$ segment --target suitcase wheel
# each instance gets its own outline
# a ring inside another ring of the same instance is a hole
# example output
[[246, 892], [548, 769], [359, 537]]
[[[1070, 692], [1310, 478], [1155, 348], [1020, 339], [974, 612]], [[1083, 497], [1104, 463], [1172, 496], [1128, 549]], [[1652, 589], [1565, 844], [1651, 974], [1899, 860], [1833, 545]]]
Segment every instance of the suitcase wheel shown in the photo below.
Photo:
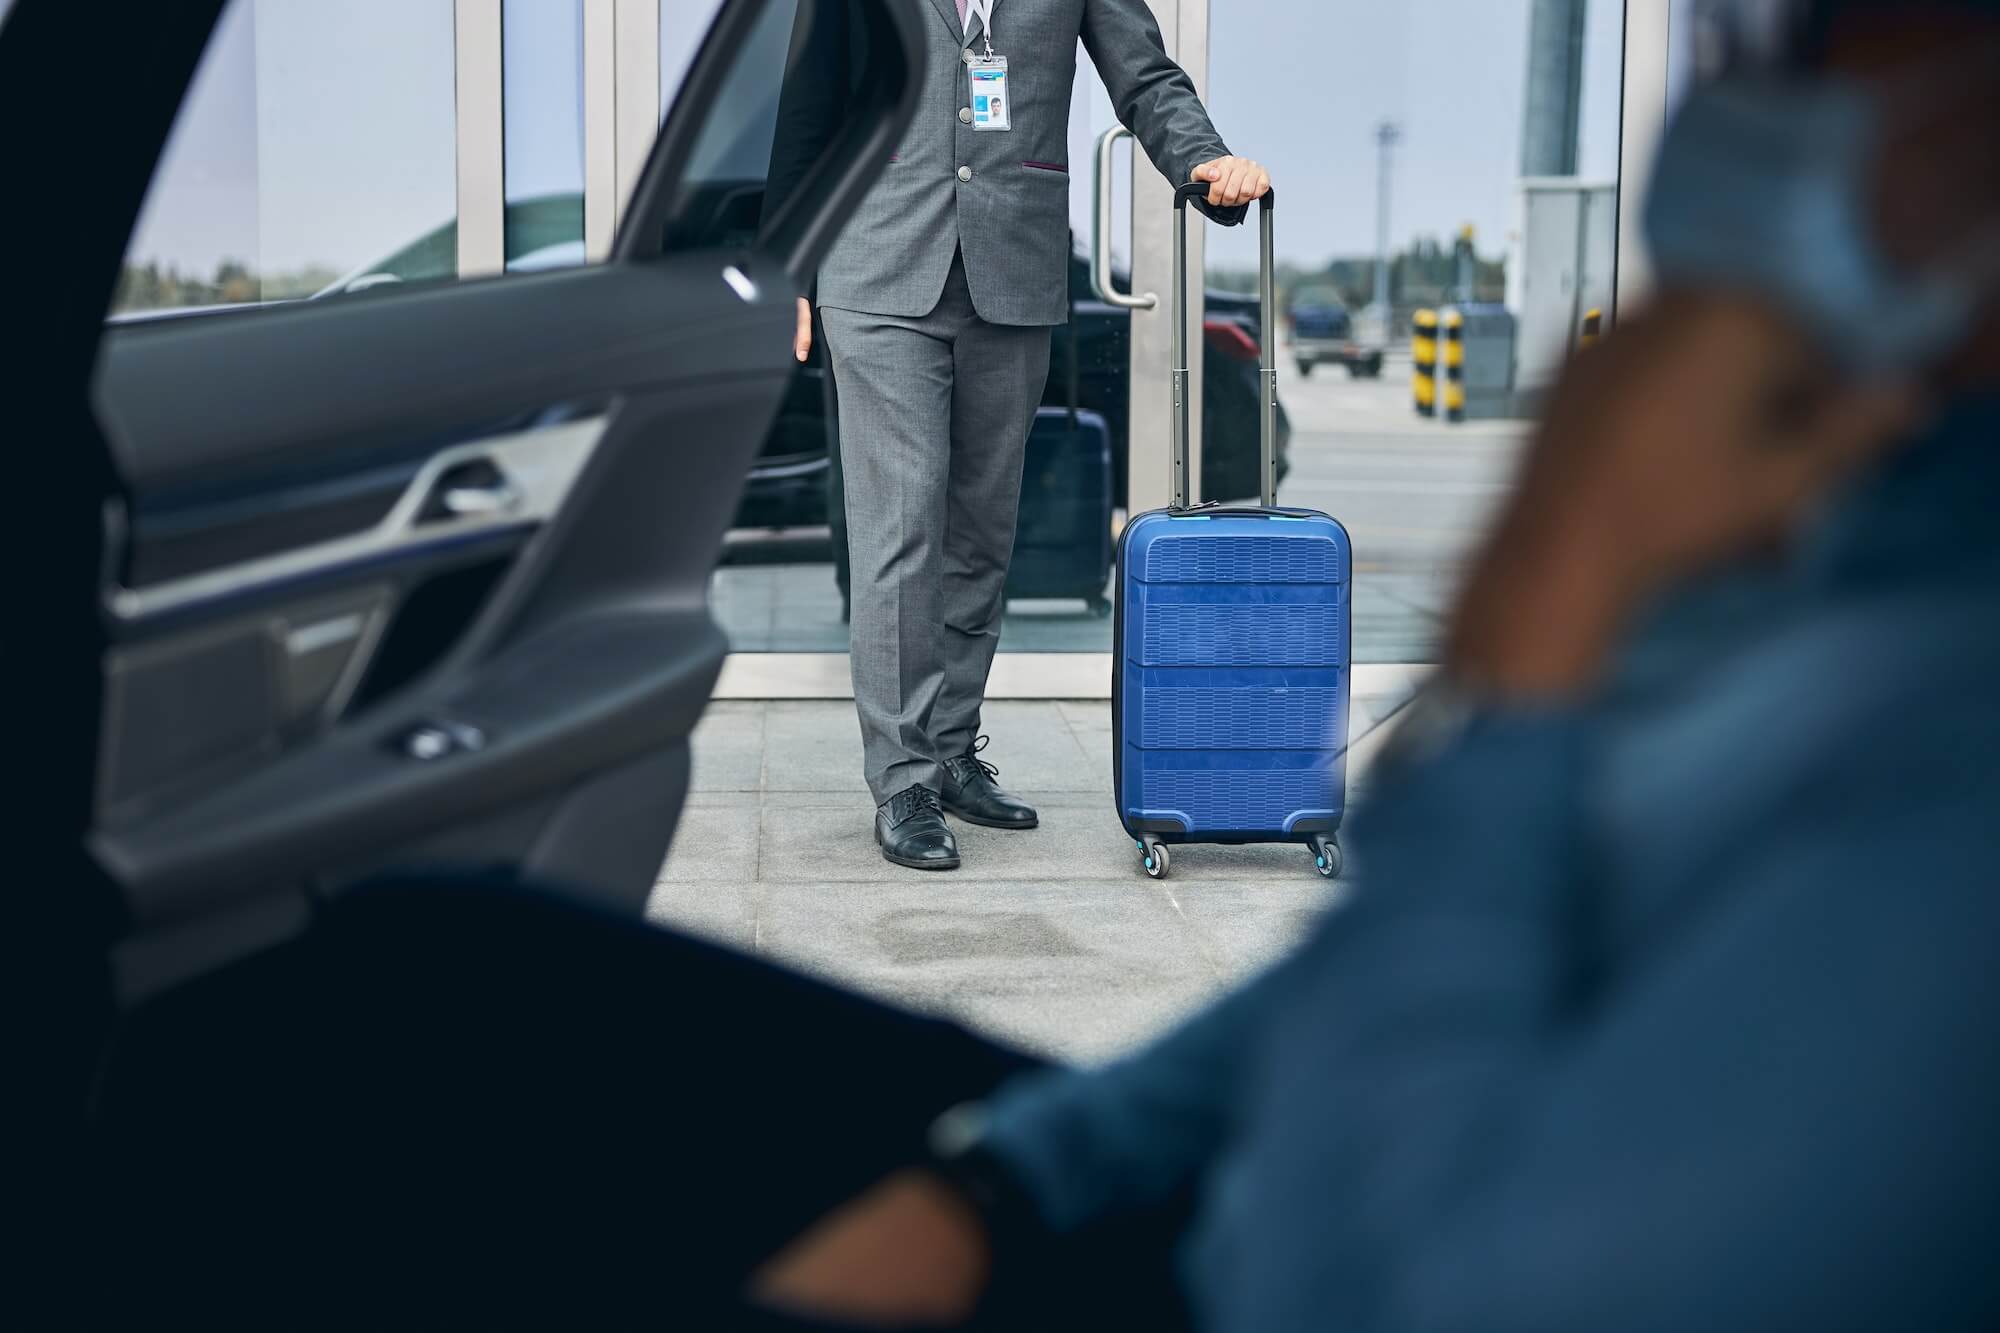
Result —
[[1141, 853], [1143, 869], [1148, 876], [1156, 880], [1165, 879], [1170, 872], [1171, 860], [1167, 846], [1163, 843], [1148, 840], [1137, 844]]
[[1338, 842], [1332, 837], [1321, 835], [1312, 840], [1316, 871], [1325, 879], [1334, 879], [1340, 875], [1344, 862], [1344, 856]]

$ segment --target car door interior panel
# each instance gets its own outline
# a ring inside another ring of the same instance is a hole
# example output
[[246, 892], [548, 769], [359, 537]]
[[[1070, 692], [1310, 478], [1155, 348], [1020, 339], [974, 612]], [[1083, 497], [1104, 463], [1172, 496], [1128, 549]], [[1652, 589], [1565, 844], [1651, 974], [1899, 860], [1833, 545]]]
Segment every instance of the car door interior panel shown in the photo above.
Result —
[[108, 515], [102, 601], [107, 637], [92, 852], [122, 888], [130, 925], [120, 957], [126, 995], [142, 995], [296, 928], [318, 897], [380, 872], [440, 865], [536, 876], [622, 913], [642, 912], [692, 778], [689, 745], [728, 647], [707, 606], [708, 583], [747, 475], [791, 385], [793, 300], [901, 135], [913, 109], [921, 16], [890, 0], [836, 0], [859, 18], [864, 94], [785, 209], [760, 225], [761, 184], [706, 179], [690, 169], [711, 116], [731, 133], [744, 108], [716, 105], [750, 87], [776, 101], [776, 70], [743, 71], [740, 56], [821, 0], [732, 0], [722, 8], [634, 194], [608, 263], [452, 284], [385, 283], [354, 295], [111, 325], [102, 345], [94, 397], [123, 495]]

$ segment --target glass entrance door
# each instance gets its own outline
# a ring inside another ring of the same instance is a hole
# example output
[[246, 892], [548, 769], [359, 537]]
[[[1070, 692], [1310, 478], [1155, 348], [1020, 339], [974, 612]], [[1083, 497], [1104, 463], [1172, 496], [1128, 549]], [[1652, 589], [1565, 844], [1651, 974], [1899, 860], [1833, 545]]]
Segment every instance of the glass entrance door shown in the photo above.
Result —
[[[1283, 204], [1277, 225], [1280, 393], [1286, 445], [1280, 503], [1330, 512], [1349, 528], [1356, 550], [1354, 653], [1359, 663], [1424, 663], [1435, 659], [1442, 620], [1466, 559], [1507, 490], [1542, 400], [1563, 361], [1591, 327], [1609, 327], [1616, 281], [1625, 0], [1404, 0], [1262, 0], [1254, 20], [1215, 8], [1208, 41], [1211, 110], [1233, 148], [1270, 164]], [[1257, 253], [1254, 230], [1211, 230], [1206, 276], [1211, 293], [1254, 293]], [[1231, 423], [1225, 438], [1211, 416], [1208, 467], [1253, 438], [1254, 422]], [[1216, 309], [1209, 310], [1211, 399], [1217, 397]]]
[[[1079, 43], [1065, 162], [1036, 165], [1067, 174], [1069, 193], [1069, 320], [1055, 330], [1047, 385], [1024, 472], [1018, 537], [996, 672], [998, 692], [1101, 693], [1109, 667], [1082, 660], [1107, 658], [1111, 645], [1111, 550], [1127, 512], [1164, 503], [1166, 495], [1167, 315], [1170, 187], [1129, 141], [1115, 147], [1103, 184], [1107, 244], [1097, 247], [1098, 143], [1119, 124], [1109, 95]], [[781, 692], [787, 670], [806, 693], [845, 689], [846, 665], [828, 660], [848, 649], [843, 476], [832, 385], [819, 349], [800, 374], [750, 482], [714, 586], [714, 605], [737, 653], [816, 660], [760, 663], [756, 678]], [[1207, 0], [1151, 0], [1169, 45], [1200, 79], [1201, 46], [1181, 50], [1181, 33], [1204, 33]], [[1136, 310], [1098, 294], [1094, 265], [1113, 292], [1158, 291], [1158, 308]], [[662, 38], [687, 22], [672, 23], [662, 8]]]

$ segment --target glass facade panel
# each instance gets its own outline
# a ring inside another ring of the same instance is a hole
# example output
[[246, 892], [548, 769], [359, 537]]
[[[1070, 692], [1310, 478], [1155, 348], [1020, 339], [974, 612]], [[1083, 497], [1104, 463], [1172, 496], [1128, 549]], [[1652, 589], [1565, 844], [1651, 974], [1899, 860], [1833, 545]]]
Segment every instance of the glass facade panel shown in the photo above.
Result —
[[[1329, 511], [1350, 529], [1356, 553], [1354, 654], [1359, 662], [1424, 662], [1436, 658], [1441, 624], [1464, 562], [1508, 488], [1540, 400], [1593, 308], [1612, 316], [1624, 23], [1622, 0], [1415, 0], [1388, 6], [1364, 0], [1267, 0], [1253, 24], [1214, 7], [1209, 96], [1217, 124], [1234, 150], [1269, 164], [1285, 204], [1278, 224], [1280, 397], [1290, 430], [1280, 503]], [[1222, 328], [1214, 292], [1255, 292], [1256, 231], [1210, 229], [1207, 470], [1213, 478], [1220, 457], [1250, 459], [1257, 446], [1251, 396], [1232, 391], [1256, 370], [1251, 347]], [[1456, 387], [1448, 367], [1428, 376], [1413, 357], [1413, 316], [1449, 307], [1464, 309], [1464, 365]], [[1419, 393], [1428, 386], [1432, 416], [1418, 414]], [[1463, 391], [1465, 421], [1449, 407]], [[1217, 405], [1241, 399], [1218, 423]]]
[[[1122, 517], [1123, 435], [1129, 400], [1128, 315], [1101, 304], [1092, 293], [1089, 271], [1096, 137], [1117, 123], [1108, 95], [1079, 44], [1068, 148], [1071, 248], [1071, 323], [1055, 332], [1045, 404], [1052, 412], [1037, 437], [1047, 445], [1031, 449], [1022, 502], [1023, 549], [1036, 548], [1019, 559], [1001, 636], [1001, 651], [1109, 652], [1108, 586], [1089, 576], [1069, 577], [1064, 552], [1100, 530], [1108, 541]], [[833, 397], [819, 351], [801, 371], [750, 481], [715, 582], [713, 602], [737, 652], [846, 652], [847, 569], [837, 431], [830, 429]], [[1113, 261], [1120, 287], [1129, 287], [1131, 150], [1121, 148], [1113, 193]], [[1101, 448], [1110, 445], [1110, 495], [1084, 503], [1075, 493], [1074, 448]], [[1073, 405], [1080, 411], [1078, 426], [1072, 429], [1066, 415]], [[774, 46], [770, 68], [782, 58]]]
[[131, 244], [113, 313], [124, 314], [294, 299], [388, 283], [447, 279], [456, 276], [456, 128], [453, 6], [450, 0], [348, 0], [338, 5], [236, 0], [218, 26], [173, 133]]
[[505, 130], [506, 263], [510, 271], [530, 271], [584, 263], [585, 144], [582, 0], [505, 0], [503, 8], [503, 103]]

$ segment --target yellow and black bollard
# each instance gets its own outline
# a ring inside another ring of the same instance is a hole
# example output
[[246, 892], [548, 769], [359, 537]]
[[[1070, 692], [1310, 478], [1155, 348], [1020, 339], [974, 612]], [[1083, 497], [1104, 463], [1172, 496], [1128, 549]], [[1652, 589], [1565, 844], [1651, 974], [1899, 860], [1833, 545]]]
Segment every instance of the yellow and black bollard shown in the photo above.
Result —
[[1438, 316], [1436, 310], [1420, 309], [1414, 313], [1412, 351], [1413, 363], [1412, 380], [1415, 410], [1420, 417], [1436, 416], [1437, 400]]
[[1595, 345], [1600, 340], [1602, 325], [1602, 309], [1594, 308], [1586, 312], [1583, 318], [1578, 344], [1579, 350], [1585, 350]]
[[1441, 321], [1443, 327], [1442, 340], [1443, 381], [1441, 394], [1443, 414], [1452, 423], [1464, 422], [1466, 415], [1464, 317], [1461, 311], [1452, 307], [1444, 312]]

